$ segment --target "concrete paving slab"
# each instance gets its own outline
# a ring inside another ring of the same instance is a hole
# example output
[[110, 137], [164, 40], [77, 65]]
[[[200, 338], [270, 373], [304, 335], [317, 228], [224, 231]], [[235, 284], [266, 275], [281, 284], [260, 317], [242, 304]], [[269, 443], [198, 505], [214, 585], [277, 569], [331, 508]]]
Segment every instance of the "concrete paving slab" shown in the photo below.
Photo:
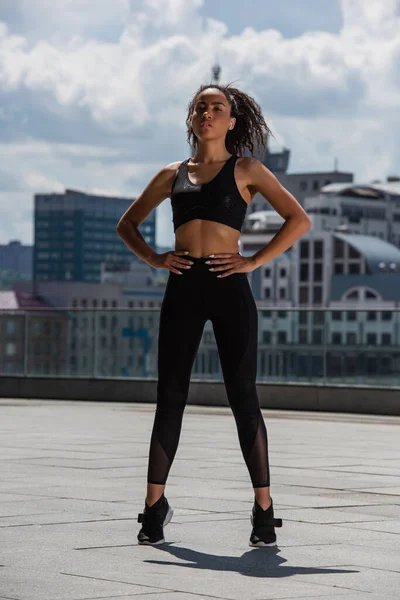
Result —
[[140, 404], [51, 401], [32, 402], [4, 399], [0, 400], [0, 582], [0, 600], [78, 600], [136, 598], [176, 600], [209, 598], [265, 600], [306, 599], [398, 599], [400, 586], [400, 484], [399, 417], [262, 410], [268, 431], [272, 494], [276, 516], [283, 519], [283, 528], [277, 528], [278, 546], [274, 548], [252, 548], [247, 545], [251, 530], [250, 515], [254, 494], [240, 448], [230, 407], [186, 407], [180, 443], [167, 483], [166, 495], [175, 511], [172, 521], [165, 529], [166, 543], [157, 547], [139, 546], [136, 537], [140, 527], [135, 518], [144, 508], [149, 440], [154, 417], [154, 405]]

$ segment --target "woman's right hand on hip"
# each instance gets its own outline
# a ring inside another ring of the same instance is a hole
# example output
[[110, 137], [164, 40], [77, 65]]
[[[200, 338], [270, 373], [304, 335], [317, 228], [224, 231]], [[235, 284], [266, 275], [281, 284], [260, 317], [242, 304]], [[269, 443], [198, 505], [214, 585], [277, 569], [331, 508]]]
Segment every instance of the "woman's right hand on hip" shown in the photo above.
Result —
[[155, 268], [164, 268], [178, 274], [182, 274], [176, 267], [184, 268], [188, 269], [193, 264], [190, 260], [183, 258], [184, 254], [188, 254], [188, 251], [180, 250], [175, 250], [173, 251], [168, 251], [164, 253], [158, 254], [156, 256], [153, 260], [151, 265]]

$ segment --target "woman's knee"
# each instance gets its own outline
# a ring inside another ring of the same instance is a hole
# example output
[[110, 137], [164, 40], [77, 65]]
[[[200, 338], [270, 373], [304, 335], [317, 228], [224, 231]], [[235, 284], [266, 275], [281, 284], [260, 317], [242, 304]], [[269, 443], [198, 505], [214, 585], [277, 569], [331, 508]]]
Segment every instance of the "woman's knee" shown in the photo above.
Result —
[[157, 401], [156, 406], [157, 412], [164, 414], [166, 416], [178, 415], [184, 411], [187, 401], [188, 395], [188, 391], [180, 389], [159, 386], [157, 393]]

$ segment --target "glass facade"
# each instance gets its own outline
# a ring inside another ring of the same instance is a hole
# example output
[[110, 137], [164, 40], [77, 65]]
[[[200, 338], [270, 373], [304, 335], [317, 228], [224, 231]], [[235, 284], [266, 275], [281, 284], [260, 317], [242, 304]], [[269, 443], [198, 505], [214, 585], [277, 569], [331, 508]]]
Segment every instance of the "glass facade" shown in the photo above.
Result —
[[[116, 232], [116, 226], [121, 217], [133, 202], [133, 198], [118, 198], [95, 196], [67, 190], [65, 194], [35, 194], [33, 273], [33, 281], [78, 281], [94, 283], [101, 283], [101, 263], [109, 261], [115, 263], [129, 263], [137, 259]], [[155, 247], [155, 210], [148, 217], [139, 227], [139, 231], [150, 246]]]

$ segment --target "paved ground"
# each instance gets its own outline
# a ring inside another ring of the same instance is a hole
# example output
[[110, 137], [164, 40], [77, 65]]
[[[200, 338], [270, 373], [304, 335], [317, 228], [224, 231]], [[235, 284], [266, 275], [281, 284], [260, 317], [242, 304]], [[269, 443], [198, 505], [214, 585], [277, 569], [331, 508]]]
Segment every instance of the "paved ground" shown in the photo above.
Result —
[[140, 525], [136, 519], [144, 504], [149, 441], [155, 405], [1, 399], [0, 404], [0, 598], [23, 600], [85, 600], [94, 599], [199, 600], [204, 598], [349, 600], [398, 599], [400, 595], [400, 469], [399, 418], [287, 411], [263, 410], [269, 436], [272, 493], [276, 517], [283, 518], [283, 528], [277, 529], [278, 547], [261, 549], [248, 547], [253, 490], [240, 450], [234, 420], [229, 408], [187, 406], [178, 451], [167, 482], [166, 495], [175, 512], [172, 522], [165, 528], [166, 543], [157, 547], [139, 546], [136, 537]]

